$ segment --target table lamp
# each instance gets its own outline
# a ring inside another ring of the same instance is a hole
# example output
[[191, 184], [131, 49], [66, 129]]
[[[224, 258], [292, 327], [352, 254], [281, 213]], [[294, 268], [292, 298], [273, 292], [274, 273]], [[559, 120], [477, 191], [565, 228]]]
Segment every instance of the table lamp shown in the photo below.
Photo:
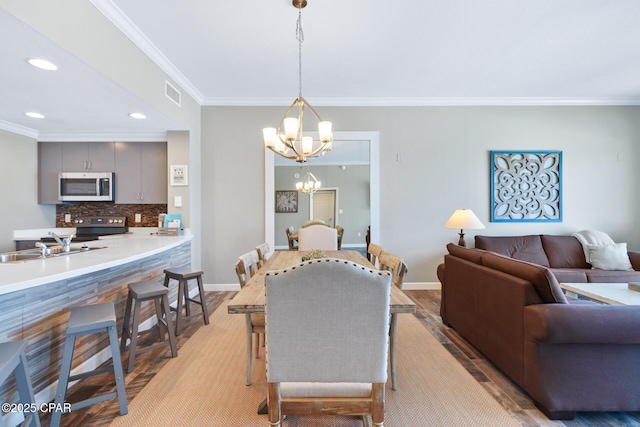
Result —
[[465, 247], [464, 233], [462, 229], [484, 229], [485, 227], [473, 212], [471, 209], [457, 209], [444, 225], [445, 228], [460, 229], [458, 245]]

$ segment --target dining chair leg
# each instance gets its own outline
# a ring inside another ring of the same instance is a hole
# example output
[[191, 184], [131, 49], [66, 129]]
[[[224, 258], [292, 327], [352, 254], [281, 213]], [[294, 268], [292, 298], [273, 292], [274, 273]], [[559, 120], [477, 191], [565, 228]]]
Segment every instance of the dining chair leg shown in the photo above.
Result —
[[249, 386], [251, 382], [252, 358], [252, 341], [253, 337], [251, 321], [251, 313], [247, 313], [245, 316], [246, 322], [247, 344], [247, 374], [246, 385]]
[[392, 388], [394, 390], [396, 390], [396, 357], [395, 359], [396, 351], [396, 331], [397, 313], [391, 313], [390, 330], [390, 357]]
[[268, 407], [268, 411], [269, 427], [280, 427], [282, 419], [281, 413], [280, 394], [280, 383], [268, 383], [267, 403]]

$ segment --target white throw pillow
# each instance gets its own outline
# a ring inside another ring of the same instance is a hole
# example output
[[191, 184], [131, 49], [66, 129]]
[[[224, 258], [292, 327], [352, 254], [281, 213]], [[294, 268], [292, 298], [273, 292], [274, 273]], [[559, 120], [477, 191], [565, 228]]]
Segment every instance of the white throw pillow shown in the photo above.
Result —
[[633, 269], [628, 256], [626, 243], [616, 243], [618, 244], [594, 245], [587, 245], [589, 253], [589, 257], [588, 261], [594, 268], [604, 270], [616, 270], [620, 271], [625, 270], [633, 270]]

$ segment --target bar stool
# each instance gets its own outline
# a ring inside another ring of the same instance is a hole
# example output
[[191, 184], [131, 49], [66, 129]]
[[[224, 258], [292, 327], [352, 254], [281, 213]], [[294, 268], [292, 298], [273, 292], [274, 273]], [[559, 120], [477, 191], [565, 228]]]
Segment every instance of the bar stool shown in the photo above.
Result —
[[[154, 280], [129, 284], [129, 289], [125, 311], [123, 325], [120, 347], [121, 352], [125, 351], [128, 337], [130, 339], [129, 352], [129, 359], [127, 371], [132, 372], [134, 368], [135, 355], [161, 347], [170, 346], [172, 357], [177, 357], [177, 351], [174, 332], [170, 314], [168, 299], [168, 289]], [[153, 300], [155, 304], [157, 321], [157, 329], [161, 342], [139, 349], [137, 347], [138, 336], [144, 333], [153, 332], [154, 328], [139, 332], [141, 302], [149, 300]], [[135, 305], [133, 319], [131, 319], [131, 306], [135, 299]], [[169, 337], [169, 341], [165, 341], [165, 332], [167, 332]]]
[[[202, 279], [203, 271], [192, 271], [187, 268], [176, 268], [174, 269], [168, 269], [164, 270], [165, 275], [164, 286], [168, 288], [171, 279], [178, 281], [178, 294], [176, 308], [171, 307], [170, 309], [176, 312], [176, 335], [180, 334], [185, 320], [197, 315], [191, 313], [190, 302], [201, 306], [205, 326], [209, 324], [209, 317], [208, 312]], [[190, 298], [189, 289], [189, 280], [197, 278], [198, 292], [199, 290], [200, 301], [195, 300]], [[182, 315], [182, 310], [183, 298], [185, 315]]]
[[[103, 303], [72, 308], [66, 331], [66, 338], [55, 400], [55, 409], [62, 408], [65, 401], [68, 386], [70, 382], [111, 371], [114, 373], [116, 384], [116, 391], [70, 404], [70, 412], [117, 396], [120, 408], [120, 414], [124, 415], [128, 413], [123, 371], [118, 346], [115, 309], [113, 302]], [[78, 336], [101, 333], [108, 332], [112, 362], [111, 366], [75, 375], [70, 375], [76, 338]], [[57, 410], [52, 413], [51, 427], [59, 427], [62, 411]]]
[[[15, 374], [15, 379], [17, 386], [20, 403], [25, 404], [36, 404], [35, 399], [27, 364], [25, 349], [27, 345], [27, 341], [21, 340], [10, 342], [0, 343], [0, 384], [2, 384], [8, 379], [11, 374]], [[38, 411], [31, 411], [23, 413], [25, 418], [22, 425], [28, 425], [32, 427], [41, 427]], [[4, 426], [3, 420], [0, 413], [0, 425]]]

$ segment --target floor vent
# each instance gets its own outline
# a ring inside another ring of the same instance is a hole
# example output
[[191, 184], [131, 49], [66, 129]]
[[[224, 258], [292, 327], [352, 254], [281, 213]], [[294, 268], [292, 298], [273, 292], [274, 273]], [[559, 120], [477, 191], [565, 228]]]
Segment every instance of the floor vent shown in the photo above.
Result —
[[179, 106], [181, 106], [181, 92], [178, 91], [172, 84], [165, 80], [165, 95]]

